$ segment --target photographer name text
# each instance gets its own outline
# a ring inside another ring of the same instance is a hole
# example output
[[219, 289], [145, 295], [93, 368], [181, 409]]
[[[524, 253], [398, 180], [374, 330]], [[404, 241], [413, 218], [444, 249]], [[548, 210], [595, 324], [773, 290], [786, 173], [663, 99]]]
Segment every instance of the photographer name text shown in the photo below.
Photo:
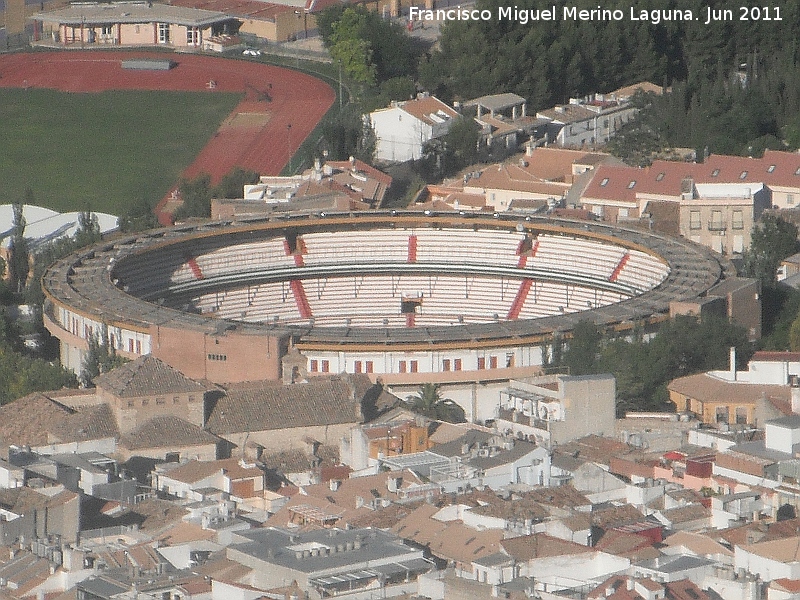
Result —
[[515, 6], [499, 6], [495, 12], [487, 9], [468, 8], [460, 6], [446, 9], [427, 9], [411, 6], [408, 18], [412, 21], [514, 21], [524, 25], [528, 23], [557, 21], [596, 22], [604, 22], [628, 20], [654, 25], [671, 21], [695, 21], [707, 24], [719, 21], [782, 21], [780, 6], [772, 6], [725, 8], [715, 8], [707, 7], [698, 14], [688, 9], [640, 9], [632, 5], [628, 11], [620, 9], [606, 9], [599, 6], [593, 9], [582, 9], [572, 6], [557, 7], [553, 5], [546, 8], [528, 9]]

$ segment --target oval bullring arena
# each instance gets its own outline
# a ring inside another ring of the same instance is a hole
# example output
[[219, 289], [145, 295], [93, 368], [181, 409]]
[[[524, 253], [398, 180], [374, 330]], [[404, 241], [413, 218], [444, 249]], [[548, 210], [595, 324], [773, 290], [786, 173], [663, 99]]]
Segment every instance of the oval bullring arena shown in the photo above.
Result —
[[582, 319], [621, 333], [638, 328], [648, 330], [669, 317], [670, 301], [695, 301], [734, 272], [728, 262], [695, 244], [650, 233], [593, 223], [504, 215], [479, 215], [402, 211], [373, 211], [356, 213], [309, 213], [174, 227], [108, 242], [55, 263], [44, 275], [46, 327], [61, 341], [63, 365], [79, 370], [88, 339], [103, 331], [119, 353], [130, 358], [151, 353], [191, 377], [221, 382], [285, 378], [289, 368], [296, 376], [361, 371], [399, 382], [483, 377], [517, 368], [541, 366], [554, 335], [565, 337]]

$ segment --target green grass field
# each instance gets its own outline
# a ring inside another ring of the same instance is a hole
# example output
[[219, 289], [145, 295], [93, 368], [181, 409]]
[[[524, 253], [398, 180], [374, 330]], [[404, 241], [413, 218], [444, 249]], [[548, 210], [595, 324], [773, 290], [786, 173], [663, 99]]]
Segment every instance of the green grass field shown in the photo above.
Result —
[[125, 91], [79, 94], [40, 90], [0, 89], [0, 204], [25, 199], [25, 188], [30, 187], [36, 204], [64, 212], [85, 209], [121, 215], [132, 202], [144, 198], [153, 206], [165, 195], [239, 101], [238, 94]]

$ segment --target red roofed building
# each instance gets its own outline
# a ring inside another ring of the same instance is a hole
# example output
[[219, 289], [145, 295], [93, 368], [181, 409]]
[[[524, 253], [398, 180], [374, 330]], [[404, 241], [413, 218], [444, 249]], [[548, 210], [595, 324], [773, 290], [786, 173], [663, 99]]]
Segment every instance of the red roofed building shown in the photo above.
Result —
[[403, 102], [393, 102], [391, 106], [371, 112], [369, 117], [377, 139], [375, 159], [393, 162], [403, 162], [421, 158], [424, 145], [431, 140], [446, 135], [455, 121], [460, 116], [455, 110], [436, 98], [425, 94], [420, 94], [417, 99]]

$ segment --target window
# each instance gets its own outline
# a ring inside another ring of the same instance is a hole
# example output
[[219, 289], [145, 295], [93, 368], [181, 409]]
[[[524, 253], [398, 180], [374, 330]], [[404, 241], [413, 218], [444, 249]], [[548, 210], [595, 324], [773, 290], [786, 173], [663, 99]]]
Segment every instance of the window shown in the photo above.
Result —
[[453, 367], [454, 371], [458, 371], [462, 370], [462, 360], [460, 359], [454, 359], [453, 363]]
[[330, 368], [329, 361], [327, 360], [322, 360], [321, 363], [321, 372], [326, 373], [330, 372]]
[[701, 215], [700, 211], [696, 211], [692, 210], [694, 211], [690, 211], [690, 229], [697, 230], [701, 229]]
[[664, 179], [665, 173], [661, 172], [657, 175], [656, 180], [656, 181], [660, 181]]
[[208, 360], [213, 361], [226, 361], [227, 359], [227, 355], [217, 354], [208, 354], [207, 356]]
[[609, 119], [607, 118], [605, 118], [603, 122], [603, 127], [607, 129], [609, 126]]
[[497, 356], [490, 356], [489, 363], [490, 369], [496, 369], [498, 365], [498, 361]]
[[486, 361], [485, 357], [478, 357], [477, 366], [477, 370], [482, 370], [486, 368]]
[[101, 35], [105, 36], [109, 36], [112, 35], [113, 31], [113, 26], [109, 24], [106, 24], [101, 26]]
[[366, 369], [366, 373], [373, 373], [374, 368], [374, 364], [373, 361], [366, 361], [365, 365]]
[[160, 398], [156, 398], [156, 404], [159, 405], [164, 405], [166, 402], [165, 398], [161, 397]]
[[631, 180], [627, 187], [629, 189], [633, 189], [636, 183], [636, 180]]
[[794, 203], [794, 195], [792, 194], [787, 194], [786, 199], [787, 206], [788, 205], [793, 205]]
[[174, 396], [173, 399], [173, 404], [179, 404], [180, 402], [180, 398], [178, 396]]
[[713, 210], [711, 214], [711, 221], [709, 225], [709, 229], [718, 231], [724, 229], [722, 217], [722, 211]]
[[360, 361], [355, 361], [354, 365], [354, 369], [355, 373], [361, 373], [362, 371], [362, 362]]
[[130, 339], [128, 344], [129, 348], [129, 352], [133, 353], [134, 351], [134, 340]]
[[310, 363], [310, 371], [313, 372], [318, 372], [319, 368], [318, 367], [318, 361], [316, 360], [311, 360]]
[[399, 373], [406, 373], [407, 371], [407, 362], [405, 361], [399, 361], [398, 365], [398, 369]]
[[747, 413], [747, 407], [737, 407], [735, 413], [736, 424], [748, 424]]
[[732, 214], [732, 228], [735, 230], [740, 230], [744, 228], [743, 219], [743, 210], [734, 210]]
[[418, 371], [418, 361], [416, 360], [411, 360], [410, 363], [410, 372], [413, 373], [417, 373]]
[[112, 332], [109, 337], [109, 343], [111, 348], [116, 348], [116, 342], [114, 334]]
[[711, 174], [712, 177], [717, 177], [719, 174], [720, 170], [718, 169], [714, 169]]
[[444, 359], [442, 362], [442, 370], [445, 371], [450, 371], [451, 369], [451, 361], [448, 359]]
[[135, 344], [136, 348], [136, 352], [137, 354], [141, 354], [142, 352], [141, 345], [141, 341], [137, 340], [136, 340]]
[[198, 46], [200, 43], [200, 31], [199, 27], [187, 27], [187, 45], [192, 46]]
[[149, 400], [150, 399], [146, 398], [142, 400], [142, 406], [144, 407], [149, 405]]
[[158, 42], [161, 44], [170, 44], [170, 25], [166, 23], [158, 23]]
[[720, 406], [716, 408], [715, 415], [717, 423], [729, 423], [729, 411], [727, 406]]

